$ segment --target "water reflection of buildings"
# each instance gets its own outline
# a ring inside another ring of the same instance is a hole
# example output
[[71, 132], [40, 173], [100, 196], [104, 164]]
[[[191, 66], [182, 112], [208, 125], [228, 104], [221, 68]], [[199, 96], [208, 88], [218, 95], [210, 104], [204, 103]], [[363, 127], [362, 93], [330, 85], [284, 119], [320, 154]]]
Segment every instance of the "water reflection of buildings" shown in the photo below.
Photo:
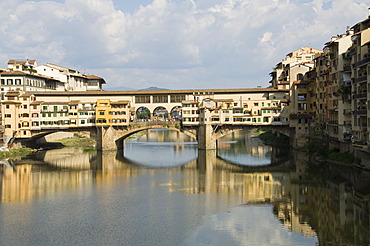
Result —
[[340, 172], [331, 170], [329, 175], [325, 176], [323, 180], [315, 184], [311, 183], [297, 185], [297, 189], [296, 199], [294, 203], [294, 210], [297, 211], [310, 222], [310, 224], [317, 232], [320, 243], [320, 245], [324, 245], [330, 240], [332, 245], [370, 245], [370, 239], [370, 172], [353, 170]]
[[[169, 192], [185, 192], [189, 194], [201, 194], [207, 196], [221, 195], [222, 200], [227, 203], [229, 207], [238, 206], [242, 204], [272, 204], [275, 214], [282, 224], [291, 230], [310, 236], [317, 235], [321, 244], [325, 245], [326, 240], [332, 241], [334, 245], [369, 245], [369, 225], [370, 221], [369, 198], [370, 174], [363, 172], [352, 173], [348, 172], [331, 174], [321, 183], [304, 182], [298, 178], [303, 174], [302, 170], [295, 170], [289, 169], [277, 171], [276, 166], [268, 167], [263, 167], [259, 170], [231, 164], [217, 157], [213, 151], [198, 152], [198, 159], [190, 162], [185, 165], [166, 169], [167, 188]], [[22, 160], [22, 164], [11, 165], [7, 163], [0, 165], [1, 202], [16, 202], [29, 200], [42, 195], [74, 190], [83, 190], [86, 186], [105, 184], [116, 182], [128, 182], [134, 177], [142, 175], [155, 176], [164, 169], [150, 169], [125, 162], [122, 153], [117, 152], [91, 153], [75, 152], [74, 158], [71, 154], [62, 161], [64, 155], [62, 149], [44, 153], [43, 158], [47, 159], [49, 164], [44, 164], [30, 165], [36, 160]], [[270, 158], [275, 159], [286, 167], [279, 157]]]
[[42, 170], [45, 168], [39, 165], [23, 164], [8, 167], [4, 165], [0, 165], [1, 179], [1, 202], [20, 202], [29, 200], [44, 194], [52, 194], [65, 189], [72, 189], [76, 187], [80, 187], [92, 183], [92, 178], [89, 171], [63, 172], [52, 170]]

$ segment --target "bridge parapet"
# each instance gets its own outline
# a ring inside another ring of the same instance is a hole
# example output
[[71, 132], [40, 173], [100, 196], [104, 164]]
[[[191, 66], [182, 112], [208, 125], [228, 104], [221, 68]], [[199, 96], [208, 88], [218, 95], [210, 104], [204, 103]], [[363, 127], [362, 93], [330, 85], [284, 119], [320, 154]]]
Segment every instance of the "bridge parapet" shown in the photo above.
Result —
[[139, 128], [175, 128], [180, 129], [181, 125], [179, 121], [138, 121], [134, 122], [130, 122], [128, 129], [132, 129], [131, 130]]

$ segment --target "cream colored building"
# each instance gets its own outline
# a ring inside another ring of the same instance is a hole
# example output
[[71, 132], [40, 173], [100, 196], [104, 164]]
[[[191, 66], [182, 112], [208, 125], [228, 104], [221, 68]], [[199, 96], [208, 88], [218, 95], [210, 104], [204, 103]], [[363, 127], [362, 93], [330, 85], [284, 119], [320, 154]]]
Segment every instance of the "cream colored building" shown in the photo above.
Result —
[[[91, 92], [66, 92], [10, 91], [5, 94], [2, 106], [2, 123], [5, 127], [5, 143], [13, 137], [20, 138], [29, 138], [36, 131], [56, 129], [60, 130], [74, 128], [101, 126], [121, 126], [126, 127], [133, 121], [137, 120], [136, 115], [138, 108], [149, 107], [151, 116], [155, 114], [156, 109], [160, 108], [169, 114], [168, 120], [181, 120], [177, 110], [174, 118], [170, 113], [182, 107], [182, 122], [184, 126], [198, 125], [202, 120], [211, 122], [213, 124], [248, 125], [288, 125], [289, 112], [287, 108], [287, 90], [280, 90], [268, 88], [254, 88], [256, 89], [200, 90], [148, 91], [137, 91], [115, 92], [101, 91]], [[201, 116], [199, 110], [208, 108], [209, 115]]]

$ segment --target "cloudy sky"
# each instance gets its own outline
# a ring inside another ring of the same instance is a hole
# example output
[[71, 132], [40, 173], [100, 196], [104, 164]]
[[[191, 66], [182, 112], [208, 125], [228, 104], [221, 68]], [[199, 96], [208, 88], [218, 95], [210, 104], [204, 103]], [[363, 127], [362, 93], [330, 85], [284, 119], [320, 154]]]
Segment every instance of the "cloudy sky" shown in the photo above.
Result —
[[51, 0], [47, 1], [7, 0], [0, 0], [0, 67], [5, 67], [9, 59], [29, 58], [38, 60], [38, 64], [53, 63], [105, 78], [107, 82], [106, 88], [120, 87], [143, 88], [154, 86], [172, 89], [211, 88], [244, 88], [260, 86], [268, 86], [269, 76], [272, 67], [284, 58], [287, 53], [304, 46], [322, 49], [323, 45], [333, 35], [344, 33], [347, 26], [351, 26], [367, 18], [370, 0]]

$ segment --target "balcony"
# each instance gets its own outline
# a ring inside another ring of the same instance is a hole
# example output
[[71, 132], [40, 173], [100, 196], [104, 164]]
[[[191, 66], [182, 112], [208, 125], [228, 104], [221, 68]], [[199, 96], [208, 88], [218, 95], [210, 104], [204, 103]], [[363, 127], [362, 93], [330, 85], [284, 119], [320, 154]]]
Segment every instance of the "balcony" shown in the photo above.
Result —
[[352, 113], [355, 115], [366, 115], [367, 114], [367, 110], [356, 110]]
[[351, 114], [351, 110], [349, 109], [344, 109], [343, 112], [344, 116], [345, 115]]
[[351, 126], [352, 125], [351, 121], [343, 121], [343, 125], [347, 126]]
[[352, 84], [352, 80], [346, 80], [343, 82], [344, 86], [351, 86]]
[[351, 67], [349, 65], [345, 65], [343, 68], [343, 72], [351, 72]]
[[368, 81], [367, 80], [367, 75], [363, 76], [362, 76], [354, 79], [354, 83], [360, 83]]
[[353, 99], [366, 99], [367, 97], [367, 92], [363, 92], [365, 93], [361, 93], [353, 95]]
[[289, 115], [290, 119], [312, 119], [312, 115], [307, 113], [297, 113], [295, 114], [291, 114]]
[[325, 75], [329, 73], [329, 70], [327, 69], [323, 69], [325, 70], [320, 71], [320, 75]]
[[330, 120], [329, 119], [328, 124], [334, 125], [337, 125], [338, 124], [338, 120]]
[[354, 67], [359, 67], [365, 65], [370, 62], [370, 57], [365, 57], [364, 59], [354, 64]]

